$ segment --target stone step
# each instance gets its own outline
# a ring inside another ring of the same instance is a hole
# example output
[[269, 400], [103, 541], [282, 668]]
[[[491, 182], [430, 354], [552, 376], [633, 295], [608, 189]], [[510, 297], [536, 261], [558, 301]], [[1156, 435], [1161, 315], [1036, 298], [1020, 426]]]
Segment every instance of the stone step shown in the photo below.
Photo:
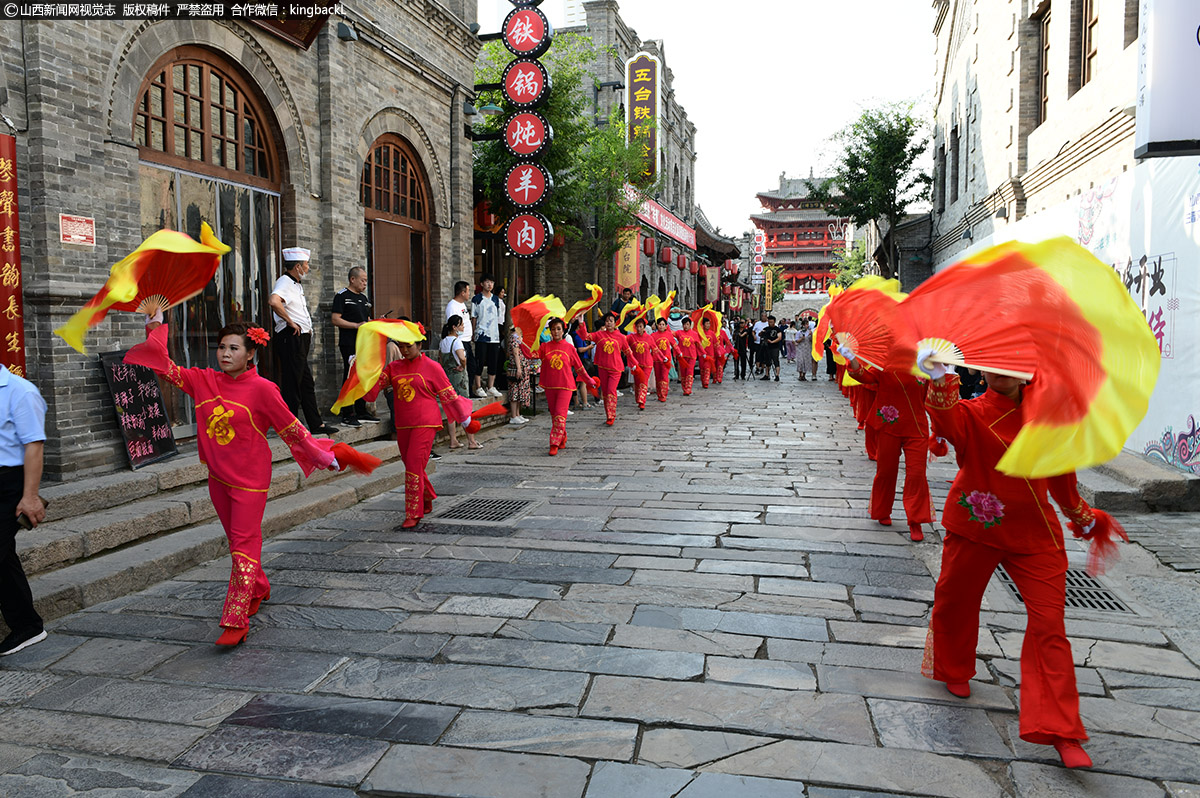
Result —
[[[206, 483], [194, 486], [188, 481], [179, 489], [157, 492], [130, 502], [42, 524], [36, 531], [18, 536], [18, 552], [28, 575], [44, 573], [144, 539], [155, 537], [169, 531], [210, 521], [216, 517]], [[315, 472], [304, 480], [301, 469], [291, 459], [274, 465], [268, 496], [275, 499], [332, 479], [342, 479], [353, 475], [322, 471]], [[374, 455], [388, 463], [399, 458], [398, 448], [392, 441], [380, 440], [355, 444], [360, 450]]]
[[1200, 510], [1200, 477], [1172, 467], [1161, 461], [1124, 449], [1116, 458], [1097, 467], [1079, 472], [1080, 495], [1096, 506], [1109, 511], [1160, 512]]

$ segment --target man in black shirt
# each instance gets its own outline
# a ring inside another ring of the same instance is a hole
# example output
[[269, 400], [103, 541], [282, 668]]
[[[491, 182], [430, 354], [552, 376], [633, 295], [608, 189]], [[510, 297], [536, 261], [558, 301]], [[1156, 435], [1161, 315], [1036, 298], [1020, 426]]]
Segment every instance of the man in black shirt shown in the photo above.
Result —
[[[332, 307], [332, 322], [338, 329], [338, 343], [344, 366], [343, 383], [349, 376], [349, 357], [354, 354], [358, 327], [371, 319], [372, 306], [365, 293], [367, 282], [367, 273], [364, 268], [355, 266], [349, 270], [348, 286], [336, 293]], [[362, 423], [378, 423], [378, 419], [369, 412], [365, 400], [359, 399], [350, 407], [343, 408], [341, 412], [342, 423], [351, 427], [360, 427]]]
[[738, 318], [736, 325], [733, 338], [736, 354], [734, 373], [734, 379], [746, 380], [749, 356], [749, 351], [752, 332], [744, 320]]
[[760, 332], [760, 346], [759, 361], [765, 366], [761, 380], [770, 380], [771, 367], [774, 367], [774, 380], [779, 382], [780, 362], [780, 352], [784, 342], [784, 330], [777, 325], [777, 319], [773, 315], [768, 317], [768, 325]]

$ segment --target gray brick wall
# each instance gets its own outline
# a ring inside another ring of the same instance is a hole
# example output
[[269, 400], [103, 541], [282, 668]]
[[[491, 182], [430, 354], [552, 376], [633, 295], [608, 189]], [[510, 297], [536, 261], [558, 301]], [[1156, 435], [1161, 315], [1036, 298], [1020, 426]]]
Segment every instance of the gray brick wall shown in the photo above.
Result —
[[[298, 244], [313, 250], [313, 271], [305, 286], [319, 331], [312, 360], [321, 407], [328, 407], [340, 386], [340, 366], [328, 314], [334, 292], [344, 285], [347, 266], [366, 262], [366, 244], [357, 188], [368, 147], [384, 131], [409, 140], [430, 182], [430, 270], [433, 307], [445, 306], [453, 281], [471, 275], [470, 143], [462, 137], [461, 103], [472, 82], [478, 43], [465, 26], [477, 17], [475, 0], [398, 0], [357, 4], [346, 20], [360, 32], [356, 43], [338, 40], [334, 18], [308, 50], [298, 49], [256, 28], [232, 22], [9, 22], [0, 36], [5, 112], [17, 126], [28, 372], [48, 401], [46, 471], [50, 479], [63, 479], [127, 467], [96, 353], [125, 348], [142, 339], [141, 323], [129, 314], [114, 313], [88, 336], [89, 356], [79, 355], [50, 333], [102, 285], [111, 266], [141, 242], [138, 152], [130, 137], [137, 92], [151, 65], [176, 45], [196, 45], [214, 50], [246, 72], [274, 112], [285, 170], [281, 195], [283, 246]], [[97, 241], [95, 249], [58, 244], [58, 212], [96, 217]]]

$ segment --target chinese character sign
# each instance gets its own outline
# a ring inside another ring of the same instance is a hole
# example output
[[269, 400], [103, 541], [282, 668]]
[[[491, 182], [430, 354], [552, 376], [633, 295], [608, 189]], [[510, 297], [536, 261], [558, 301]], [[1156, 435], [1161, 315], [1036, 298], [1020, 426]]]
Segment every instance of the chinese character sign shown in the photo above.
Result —
[[546, 100], [552, 87], [552, 81], [546, 68], [539, 61], [521, 59], [512, 61], [505, 69], [502, 80], [502, 89], [507, 102], [520, 109], [527, 109], [539, 106]]
[[507, 49], [515, 56], [523, 58], [538, 58], [548, 50], [553, 40], [554, 30], [545, 14], [534, 6], [525, 6], [513, 10], [505, 20], [502, 39]]
[[504, 231], [504, 237], [511, 254], [519, 258], [532, 258], [538, 256], [553, 237], [553, 227], [546, 217], [537, 212], [526, 212], [517, 215], [508, 222]]
[[720, 298], [720, 278], [721, 270], [715, 266], [708, 266], [705, 278], [705, 289], [706, 301], [711, 302], [717, 302]]
[[0, 135], [0, 308], [3, 312], [0, 322], [0, 339], [4, 343], [0, 361], [14, 374], [26, 376], [19, 218], [17, 196], [16, 139], [8, 135]]
[[553, 187], [553, 180], [548, 170], [539, 163], [519, 163], [510, 170], [506, 178], [505, 188], [508, 199], [519, 207], [526, 208], [538, 205]]
[[661, 97], [659, 88], [661, 68], [659, 59], [642, 51], [626, 62], [626, 104], [627, 144], [640, 146], [643, 162], [642, 181], [646, 184], [656, 182], [661, 169], [661, 152], [658, 142], [657, 126], [661, 115]]
[[615, 280], [616, 290], [618, 294], [625, 288], [630, 288], [636, 295], [640, 289], [640, 279], [639, 236], [636, 228], [625, 228], [621, 233], [621, 246], [615, 254]]

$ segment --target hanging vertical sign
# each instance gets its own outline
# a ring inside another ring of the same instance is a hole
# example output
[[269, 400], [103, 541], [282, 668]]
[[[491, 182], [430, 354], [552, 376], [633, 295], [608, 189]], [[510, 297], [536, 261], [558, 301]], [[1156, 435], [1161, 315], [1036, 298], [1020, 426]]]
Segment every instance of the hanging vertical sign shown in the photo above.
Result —
[[516, 57], [534, 59], [538, 58], [548, 50], [553, 40], [554, 29], [545, 14], [539, 9], [530, 4], [513, 2], [518, 6], [506, 17], [503, 27], [503, 41], [507, 49]]
[[772, 310], [773, 302], [774, 284], [775, 276], [773, 270], [766, 270], [764, 289], [764, 309], [769, 312]]
[[506, 224], [503, 235], [510, 251], [516, 257], [526, 259], [538, 256], [554, 237], [553, 226], [545, 216], [536, 212], [524, 212], [514, 217]]
[[721, 270], [715, 266], [709, 266], [705, 275], [706, 295], [706, 301], [713, 302], [719, 301], [720, 297], [720, 278]]
[[508, 172], [505, 183], [506, 195], [513, 204], [523, 208], [533, 207], [539, 204], [553, 187], [553, 179], [549, 171], [539, 163], [519, 163]]
[[26, 376], [25, 347], [23, 316], [23, 295], [21, 283], [21, 266], [16, 155], [16, 139], [9, 135], [0, 135], [0, 360], [12, 373], [22, 377]]
[[625, 288], [631, 289], [636, 295], [639, 291], [641, 278], [638, 239], [638, 228], [630, 227], [624, 229], [619, 233], [621, 244], [615, 255], [615, 279], [616, 293], [619, 294]]
[[534, 108], [543, 104], [548, 97], [552, 87], [552, 80], [545, 66], [536, 60], [518, 59], [511, 62], [505, 69], [502, 79], [502, 89], [505, 99], [514, 106], [522, 110]]
[[640, 144], [643, 163], [643, 170], [640, 177], [644, 184], [655, 183], [661, 171], [661, 150], [659, 146], [657, 126], [661, 115], [661, 63], [658, 58], [645, 52], [639, 52], [625, 63], [626, 81], [626, 144], [635, 143]]

